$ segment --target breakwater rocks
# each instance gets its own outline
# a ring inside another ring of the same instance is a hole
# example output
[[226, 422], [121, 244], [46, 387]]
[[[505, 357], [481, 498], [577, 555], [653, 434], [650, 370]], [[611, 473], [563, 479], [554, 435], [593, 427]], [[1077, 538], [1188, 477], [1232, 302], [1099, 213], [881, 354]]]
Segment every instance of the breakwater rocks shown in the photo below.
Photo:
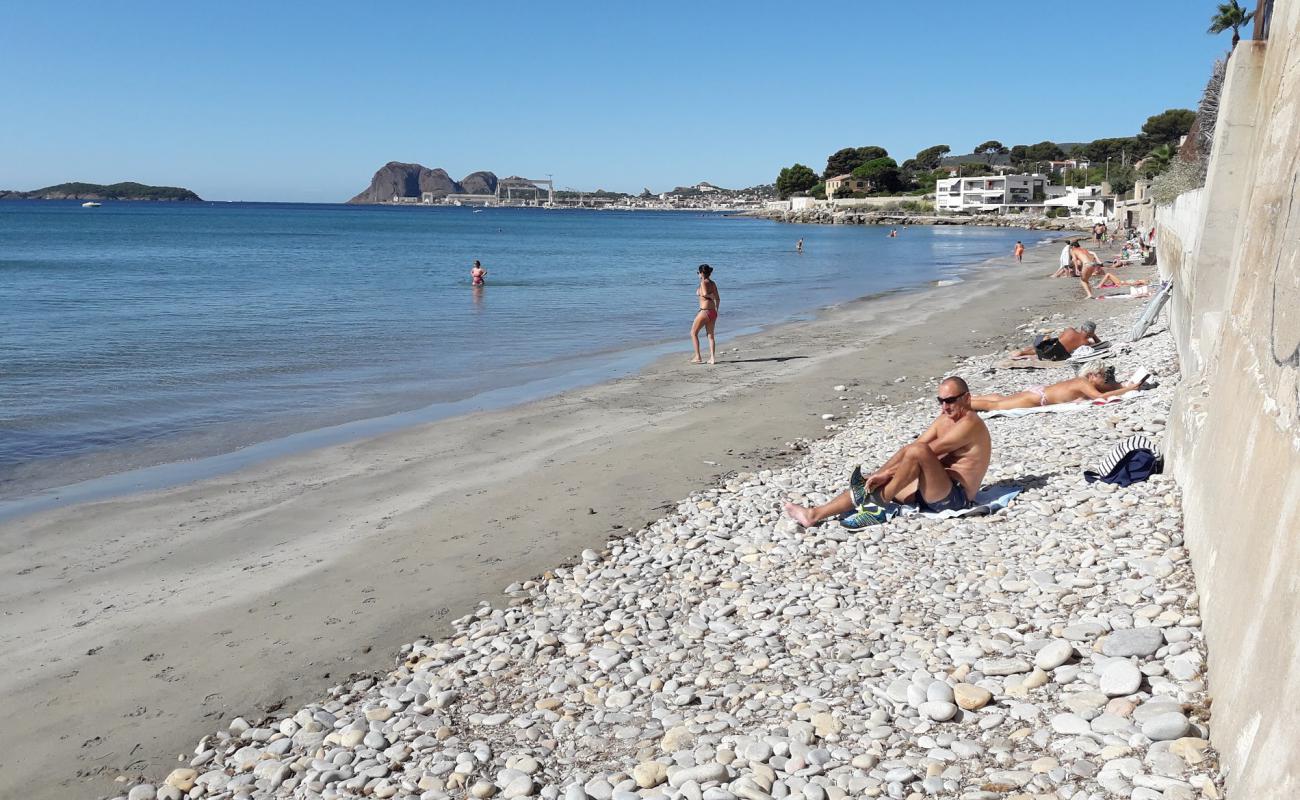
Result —
[[862, 210], [835, 210], [824, 208], [794, 210], [761, 210], [748, 212], [744, 215], [786, 223], [880, 225], [963, 225], [1024, 228], [1037, 230], [1088, 231], [1094, 220], [1076, 217], [1057, 218], [1023, 215], [974, 215], [970, 216], [921, 214], [904, 211]]
[[[806, 530], [780, 514], [782, 501], [821, 502], [841, 490], [853, 465], [877, 463], [933, 419], [934, 378], [911, 377], [918, 399], [896, 406], [864, 404], [858, 417], [839, 423], [853, 388], [828, 387], [825, 408], [834, 436], [799, 447], [806, 454], [789, 468], [733, 476], [691, 496], [653, 525], [506, 590], [504, 599], [456, 621], [450, 637], [407, 644], [389, 674], [349, 680], [302, 709], [252, 722], [240, 719], [204, 739], [164, 783], [130, 786], [128, 800], [196, 798], [546, 798], [550, 800], [733, 800], [945, 797], [972, 800], [1217, 798], [1222, 782], [1209, 744], [1204, 644], [1175, 485], [1163, 476], [1126, 488], [1083, 482], [1081, 470], [1097, 463], [1118, 439], [1138, 430], [1160, 439], [1177, 370], [1167, 332], [1116, 348], [1118, 369], [1149, 368], [1164, 385], [1127, 402], [1083, 411], [989, 421], [995, 454], [986, 483], [1024, 488], [1010, 508], [993, 516], [950, 520], [904, 517], [855, 535], [833, 524]], [[1073, 374], [1065, 365], [1044, 375], [992, 370], [993, 355], [959, 365], [977, 391], [1019, 389]]]

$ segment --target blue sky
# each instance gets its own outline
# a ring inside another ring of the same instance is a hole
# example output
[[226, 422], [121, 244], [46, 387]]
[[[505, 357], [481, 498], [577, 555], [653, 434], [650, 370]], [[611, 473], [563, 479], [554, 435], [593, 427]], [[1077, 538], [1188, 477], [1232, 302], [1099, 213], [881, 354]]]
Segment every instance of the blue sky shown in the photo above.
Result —
[[1149, 115], [1171, 107], [1194, 107], [1214, 59], [1226, 50], [1230, 37], [1206, 35], [1213, 0], [1094, 0], [1087, 4], [1040, 0], [810, 3], [768, 2], [328, 2], [76, 2], [11, 0], [0, 25], [0, 188], [30, 189], [68, 180], [186, 185], [208, 199], [341, 202], [366, 186], [373, 171], [389, 159], [445, 167], [455, 179], [477, 169], [536, 177], [553, 174], [558, 187], [661, 190], [702, 180], [733, 187], [772, 181], [779, 168], [799, 160], [819, 171], [839, 147], [879, 144], [901, 161], [923, 147], [944, 142], [963, 153], [990, 137], [1011, 144], [1131, 135]]

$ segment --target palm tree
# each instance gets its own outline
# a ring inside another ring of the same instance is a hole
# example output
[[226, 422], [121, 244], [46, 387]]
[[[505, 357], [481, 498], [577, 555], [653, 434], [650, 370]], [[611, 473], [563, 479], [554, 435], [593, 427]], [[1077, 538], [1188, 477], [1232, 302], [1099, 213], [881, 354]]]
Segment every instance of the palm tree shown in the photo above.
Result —
[[1149, 178], [1164, 172], [1177, 156], [1177, 149], [1165, 144], [1150, 151], [1147, 157], [1136, 166], [1142, 166], [1142, 172]]
[[1230, 28], [1233, 32], [1232, 45], [1234, 50], [1240, 39], [1239, 29], [1249, 23], [1255, 15], [1255, 11], [1248, 12], [1238, 4], [1237, 0], [1230, 0], [1226, 3], [1220, 3], [1217, 7], [1217, 12], [1212, 18], [1211, 24], [1206, 33], [1219, 34]]

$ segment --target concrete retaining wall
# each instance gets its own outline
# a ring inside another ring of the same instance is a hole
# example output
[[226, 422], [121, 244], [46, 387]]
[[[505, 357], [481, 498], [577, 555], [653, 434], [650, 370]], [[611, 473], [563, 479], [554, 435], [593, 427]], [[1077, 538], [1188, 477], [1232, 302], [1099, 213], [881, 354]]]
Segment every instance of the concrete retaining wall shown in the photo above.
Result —
[[1300, 798], [1300, 725], [1294, 720], [1300, 705], [1300, 77], [1300, 0], [1278, 0], [1269, 42], [1242, 41], [1230, 60], [1206, 187], [1158, 210], [1158, 245], [1162, 271], [1177, 282], [1170, 315], [1185, 376], [1168, 427], [1170, 463], [1185, 492], [1186, 539], [1194, 558], [1209, 649], [1209, 683], [1213, 694], [1212, 739], [1229, 771], [1229, 798]]

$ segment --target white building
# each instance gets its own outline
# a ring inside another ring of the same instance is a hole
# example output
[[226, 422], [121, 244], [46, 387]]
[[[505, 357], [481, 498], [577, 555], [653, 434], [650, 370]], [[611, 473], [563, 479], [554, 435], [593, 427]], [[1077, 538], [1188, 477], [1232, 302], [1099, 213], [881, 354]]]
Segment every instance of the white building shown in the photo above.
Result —
[[1067, 189], [1063, 186], [1053, 186], [1045, 174], [1027, 174], [969, 177], [942, 179], [936, 182], [935, 199], [936, 210], [941, 213], [971, 213], [1004, 214], [1023, 210], [1027, 211], [1042, 210], [1047, 200], [1066, 195]]
[[1110, 217], [1114, 210], [1114, 197], [1110, 195], [1103, 195], [1101, 186], [1092, 185], [1079, 188], [1075, 187], [1065, 187], [1065, 194], [1047, 199], [1043, 204], [1045, 209], [1063, 208], [1072, 216], [1080, 216], [1100, 219]]

